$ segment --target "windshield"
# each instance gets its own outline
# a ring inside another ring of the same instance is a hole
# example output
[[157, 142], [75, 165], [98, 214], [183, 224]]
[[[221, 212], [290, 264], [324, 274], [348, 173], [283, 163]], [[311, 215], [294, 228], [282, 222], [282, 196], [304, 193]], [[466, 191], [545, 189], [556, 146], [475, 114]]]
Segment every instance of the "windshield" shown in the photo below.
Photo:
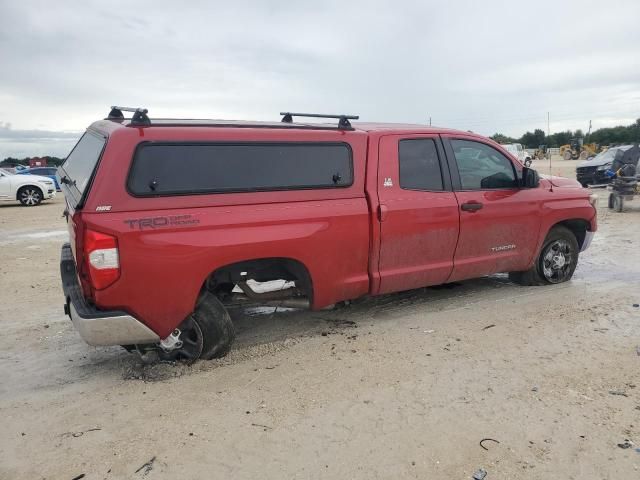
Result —
[[613, 161], [618, 150], [625, 151], [632, 147], [630, 146], [624, 146], [620, 147], [611, 148], [604, 152], [599, 153], [593, 160], [608, 162], [613, 162]]
[[13, 175], [15, 174], [5, 169], [1, 168], [0, 167], [0, 172], [1, 172], [6, 175]]

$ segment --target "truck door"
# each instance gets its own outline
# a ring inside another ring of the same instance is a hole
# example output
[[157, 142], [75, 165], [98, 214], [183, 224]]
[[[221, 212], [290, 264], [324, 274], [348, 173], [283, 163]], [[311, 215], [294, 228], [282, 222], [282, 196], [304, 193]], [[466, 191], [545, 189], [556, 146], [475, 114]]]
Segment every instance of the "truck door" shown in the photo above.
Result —
[[452, 177], [452, 183], [460, 208], [460, 233], [455, 256], [454, 269], [449, 281], [478, 277], [499, 272], [519, 271], [526, 269], [535, 252], [540, 224], [540, 193], [535, 189], [520, 189], [518, 180], [520, 165], [516, 165], [505, 155], [488, 143], [481, 142], [475, 137], [443, 137]]
[[444, 283], [452, 272], [454, 255], [459, 229], [459, 214], [457, 200], [451, 189], [451, 181], [441, 141], [438, 135], [389, 135], [380, 138], [379, 151], [378, 190], [381, 241], [379, 261], [380, 285], [378, 293], [385, 293]]

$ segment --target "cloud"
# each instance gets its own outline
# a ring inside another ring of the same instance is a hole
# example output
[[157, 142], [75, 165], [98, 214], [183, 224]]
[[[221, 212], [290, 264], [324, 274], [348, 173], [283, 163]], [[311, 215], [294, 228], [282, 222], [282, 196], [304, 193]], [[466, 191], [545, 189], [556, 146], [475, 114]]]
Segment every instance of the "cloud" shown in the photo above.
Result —
[[10, 156], [19, 158], [35, 156], [50, 156], [65, 157], [81, 136], [82, 132], [49, 131], [47, 130], [15, 130], [11, 128], [11, 124], [6, 122], [0, 122], [0, 160]]
[[327, 0], [322, 2], [257, 1], [193, 1], [184, 3], [156, 0], [69, 3], [27, 0], [20, 2], [0, 2], [0, 57], [4, 66], [0, 79], [0, 121], [11, 121], [17, 131], [81, 131], [94, 121], [105, 116], [111, 104], [148, 107], [151, 115], [206, 118], [278, 119], [279, 110], [353, 113], [368, 121], [428, 122], [452, 128], [471, 129], [488, 135], [498, 131], [513, 135], [546, 126], [546, 113], [551, 112], [552, 129], [583, 128], [593, 119], [594, 128], [636, 118], [640, 109], [640, 30], [636, 26], [640, 5], [636, 0], [605, 2], [591, 0], [520, 2], [458, 0], [454, 2], [408, 0], [404, 2]]

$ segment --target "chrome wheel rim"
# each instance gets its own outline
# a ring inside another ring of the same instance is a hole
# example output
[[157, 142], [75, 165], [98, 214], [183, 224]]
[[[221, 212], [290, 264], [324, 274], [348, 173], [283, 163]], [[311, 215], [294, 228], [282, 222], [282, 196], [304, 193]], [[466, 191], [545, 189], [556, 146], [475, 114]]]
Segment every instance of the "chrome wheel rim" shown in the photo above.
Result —
[[40, 192], [33, 188], [24, 189], [21, 193], [21, 202], [26, 205], [31, 206], [37, 205], [40, 202], [41, 198]]
[[542, 268], [545, 279], [551, 283], [559, 283], [565, 280], [570, 276], [571, 270], [575, 260], [575, 254], [571, 245], [567, 240], [560, 239], [554, 241], [547, 246], [542, 257]]

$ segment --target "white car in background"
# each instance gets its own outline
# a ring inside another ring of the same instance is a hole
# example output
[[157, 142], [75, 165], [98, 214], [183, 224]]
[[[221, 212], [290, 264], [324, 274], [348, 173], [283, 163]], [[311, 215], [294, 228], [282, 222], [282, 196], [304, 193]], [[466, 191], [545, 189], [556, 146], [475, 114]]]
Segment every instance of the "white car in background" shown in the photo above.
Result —
[[34, 175], [16, 175], [7, 170], [0, 168], [0, 200], [9, 201], [18, 201], [25, 206], [34, 206], [38, 205], [44, 200], [54, 198], [56, 194], [56, 190], [53, 180], [47, 177]]
[[524, 164], [528, 161], [530, 163], [532, 160], [532, 156], [525, 150], [521, 144], [517, 143], [511, 144], [502, 144], [501, 146], [504, 148], [517, 158]]

